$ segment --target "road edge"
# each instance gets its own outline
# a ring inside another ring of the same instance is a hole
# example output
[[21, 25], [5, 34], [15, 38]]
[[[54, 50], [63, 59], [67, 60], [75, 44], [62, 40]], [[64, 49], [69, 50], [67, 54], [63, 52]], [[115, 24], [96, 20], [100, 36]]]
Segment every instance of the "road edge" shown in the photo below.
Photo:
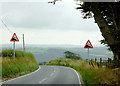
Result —
[[75, 72], [78, 78], [79, 84], [82, 85], [83, 83], [82, 78], [79, 72], [74, 69], [70, 67], [67, 68], [69, 68]]
[[39, 71], [41, 69], [40, 65], [39, 68], [33, 72], [30, 73], [22, 76], [20, 76], [16, 78], [11, 79], [6, 81], [1, 82], [2, 84], [6, 82], [13, 81], [13, 80], [22, 78], [26, 76], [28, 76]]

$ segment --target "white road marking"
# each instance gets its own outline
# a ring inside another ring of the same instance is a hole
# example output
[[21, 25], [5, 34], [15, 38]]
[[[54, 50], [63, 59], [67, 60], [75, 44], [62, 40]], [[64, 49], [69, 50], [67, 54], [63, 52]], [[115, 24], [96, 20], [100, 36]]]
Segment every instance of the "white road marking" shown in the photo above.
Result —
[[56, 72], [54, 69], [54, 74]]
[[[49, 78], [47, 77], [43, 79], [44, 80], [39, 81], [39, 85], [40, 84]], [[56, 71], [55, 70], [53, 66], [54, 71], [52, 71], [54, 72], [50, 74], [50, 77], [52, 77]]]
[[[82, 85], [80, 84], [82, 84], [78, 73], [75, 69], [68, 67], [64, 67], [63, 65], [64, 68], [68, 68], [74, 71], [76, 74], [77, 75], [80, 86]], [[55, 73], [55, 70], [54, 71]]]
[[[2, 82], [2, 83], [10, 81], [24, 77], [32, 74], [37, 72], [41, 69], [40, 65], [39, 67], [36, 71], [26, 75], [18, 77], [19, 78], [15, 78], [7, 81]], [[79, 84], [81, 84], [80, 78], [78, 72], [72, 68], [69, 68], [75, 72], [78, 78]], [[45, 77], [45, 78], [38, 82], [40, 84], [49, 78], [47, 77]], [[53, 73], [50, 74], [50, 77], [52, 77], [56, 71], [55, 72], [55, 68], [53, 72]], [[68, 68], [70, 67], [65, 67]]]
[[51, 74], [49, 75], [52, 76], [55, 74], [53, 73]]
[[43, 80], [39, 81], [39, 85], [40, 84], [49, 78], [46, 78], [48, 77], [44, 78]]
[[54, 71], [53, 71], [55, 74], [56, 70], [55, 72], [55, 67], [54, 66], [50, 66], [52, 67]]
[[4, 83], [11, 81], [22, 78], [26, 76], [28, 76], [39, 71], [41, 69], [40, 65], [39, 68], [35, 71], [29, 74], [21, 76], [17, 78], [12, 79], [5, 81], [1, 82]]
[[78, 73], [75, 69], [71, 68], [69, 69], [71, 69], [75, 72], [78, 78], [79, 84], [81, 84], [80, 78]]

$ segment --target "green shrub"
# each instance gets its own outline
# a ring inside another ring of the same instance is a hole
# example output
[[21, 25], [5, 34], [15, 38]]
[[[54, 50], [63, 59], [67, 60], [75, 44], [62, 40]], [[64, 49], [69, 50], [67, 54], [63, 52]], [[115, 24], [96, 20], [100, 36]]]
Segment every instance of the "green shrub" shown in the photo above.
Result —
[[4, 50], [2, 50], [1, 55], [2, 53], [2, 57], [13, 57], [13, 50], [11, 49], [6, 50], [8, 49]]
[[[32, 53], [28, 53], [21, 51], [16, 50], [15, 53], [15, 57], [18, 58], [25, 57], [34, 58], [34, 55]], [[13, 50], [11, 49], [5, 49], [7, 50], [2, 50], [2, 54], [1, 52], [2, 56], [3, 57], [13, 57]]]
[[21, 57], [25, 57], [25, 52], [19, 51], [15, 51], [15, 57], [20, 58]]

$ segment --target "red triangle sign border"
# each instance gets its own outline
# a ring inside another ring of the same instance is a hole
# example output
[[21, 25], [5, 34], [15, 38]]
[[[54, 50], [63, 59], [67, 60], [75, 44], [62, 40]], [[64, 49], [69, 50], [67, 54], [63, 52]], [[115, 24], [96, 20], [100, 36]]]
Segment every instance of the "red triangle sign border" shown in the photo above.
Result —
[[[19, 42], [19, 40], [16, 34], [17, 33], [14, 33], [10, 41], [13, 42]], [[13, 40], [14, 36], [15, 35], [17, 40]]]
[[[91, 40], [88, 40], [85, 45], [84, 48], [89, 48], [87, 49], [92, 48], [93, 48], [93, 46], [90, 41]], [[88, 43], [89, 42], [91, 46], [92, 47], [86, 47], [86, 46]]]

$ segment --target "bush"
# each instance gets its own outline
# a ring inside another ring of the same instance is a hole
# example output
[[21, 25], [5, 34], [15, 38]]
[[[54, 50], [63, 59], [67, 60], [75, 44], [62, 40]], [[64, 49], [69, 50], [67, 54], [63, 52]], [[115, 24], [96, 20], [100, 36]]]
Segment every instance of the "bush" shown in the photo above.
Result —
[[[21, 51], [16, 50], [15, 53], [15, 57], [18, 58], [25, 57], [34, 58], [34, 55], [32, 53], [28, 53]], [[2, 54], [1, 52], [2, 56], [3, 57], [13, 57], [13, 50], [11, 49], [6, 50], [8, 49], [4, 50], [2, 50]]]
[[6, 50], [8, 49], [4, 50], [2, 50], [2, 54], [1, 52], [2, 57], [13, 57], [13, 50], [11, 49]]

